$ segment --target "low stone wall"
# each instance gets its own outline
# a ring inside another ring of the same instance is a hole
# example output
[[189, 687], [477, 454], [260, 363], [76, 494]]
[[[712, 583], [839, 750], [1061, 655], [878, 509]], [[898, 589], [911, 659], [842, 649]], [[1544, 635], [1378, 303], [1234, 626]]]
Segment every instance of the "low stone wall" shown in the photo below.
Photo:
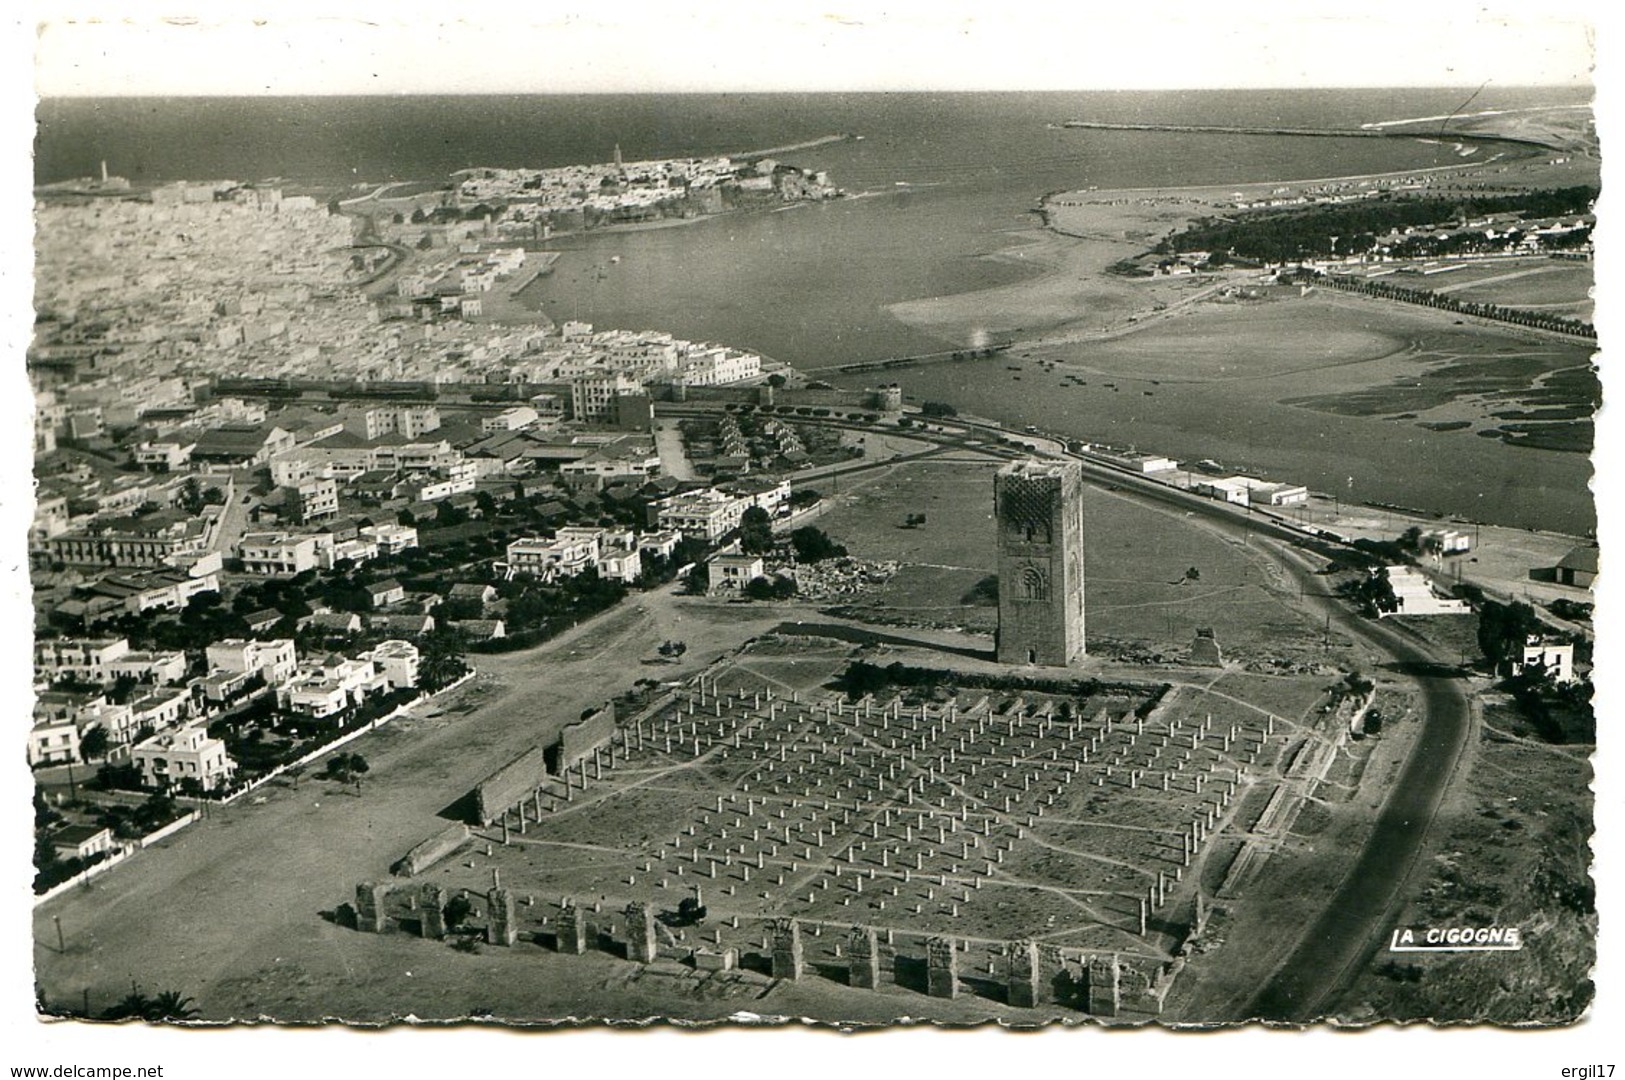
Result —
[[896, 387], [857, 390], [776, 388], [765, 384], [746, 386], [688, 387], [658, 383], [647, 388], [652, 400], [658, 402], [672, 402], [756, 405], [769, 405], [783, 407], [820, 407], [889, 412], [899, 411], [902, 406], [901, 390]]

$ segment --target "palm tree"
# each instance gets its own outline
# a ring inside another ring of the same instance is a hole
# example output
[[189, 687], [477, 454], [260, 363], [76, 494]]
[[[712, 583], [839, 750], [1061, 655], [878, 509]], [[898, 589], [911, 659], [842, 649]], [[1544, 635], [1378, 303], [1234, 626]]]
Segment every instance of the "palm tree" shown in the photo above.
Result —
[[152, 998], [144, 1018], [153, 1022], [174, 1021], [184, 1021], [197, 1018], [200, 1014], [191, 998], [174, 990], [166, 990]]
[[427, 690], [434, 691], [454, 681], [469, 669], [464, 657], [462, 635], [453, 630], [438, 628], [423, 639], [420, 657], [420, 682]]
[[122, 1000], [104, 1011], [103, 1019], [120, 1020], [136, 1018], [145, 1018], [152, 1006], [151, 1001], [136, 987], [132, 983], [132, 989]]
[[149, 998], [133, 981], [131, 991], [119, 1002], [102, 1013], [103, 1019], [116, 1020], [139, 1019], [151, 1022], [171, 1022], [192, 1020], [200, 1015], [192, 998], [174, 990], [165, 990]]

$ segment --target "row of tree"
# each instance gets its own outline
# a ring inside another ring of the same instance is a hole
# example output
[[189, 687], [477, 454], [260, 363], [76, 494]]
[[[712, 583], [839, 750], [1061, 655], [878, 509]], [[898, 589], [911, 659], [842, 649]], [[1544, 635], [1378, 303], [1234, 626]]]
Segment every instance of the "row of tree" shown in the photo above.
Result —
[[1592, 324], [1581, 320], [1563, 316], [1459, 299], [1452, 295], [1405, 287], [1385, 281], [1354, 278], [1342, 275], [1324, 274], [1317, 279], [1323, 284], [1344, 291], [1444, 310], [1521, 326], [1595, 339], [1596, 331]]

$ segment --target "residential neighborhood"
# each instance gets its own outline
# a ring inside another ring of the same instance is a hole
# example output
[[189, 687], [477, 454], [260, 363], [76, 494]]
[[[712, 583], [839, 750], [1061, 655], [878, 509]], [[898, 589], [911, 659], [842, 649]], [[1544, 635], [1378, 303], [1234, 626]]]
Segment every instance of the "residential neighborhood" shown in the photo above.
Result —
[[[41, 203], [41, 329], [27, 360], [39, 404], [34, 434], [38, 497], [29, 539], [34, 588], [35, 702], [26, 758], [79, 808], [52, 826], [53, 843], [109, 821], [133, 794], [152, 802], [152, 828], [182, 813], [170, 800], [230, 799], [469, 670], [472, 654], [533, 645], [637, 590], [668, 582], [730, 539], [752, 507], [780, 519], [791, 513], [788, 471], [858, 452], [785, 419], [725, 413], [729, 445], [754, 444], [741, 458], [704, 452], [689, 436], [660, 430], [652, 400], [764, 382], [761, 356], [653, 331], [597, 330], [585, 322], [481, 323], [468, 309], [419, 303], [442, 295], [474, 300], [539, 265], [521, 248], [465, 236], [450, 255], [426, 250], [389, 293], [368, 298], [358, 286], [375, 261], [352, 262], [355, 220], [269, 185], [220, 182], [161, 185], [146, 198]], [[126, 820], [106, 848], [92, 834], [41, 883], [121, 849], [135, 826]], [[784, 187], [790, 171], [748, 165], [741, 186]], [[695, 192], [736, 181], [699, 167], [682, 174]], [[464, 179], [480, 190], [503, 183], [495, 174]], [[116, 276], [139, 287], [103, 289]]]

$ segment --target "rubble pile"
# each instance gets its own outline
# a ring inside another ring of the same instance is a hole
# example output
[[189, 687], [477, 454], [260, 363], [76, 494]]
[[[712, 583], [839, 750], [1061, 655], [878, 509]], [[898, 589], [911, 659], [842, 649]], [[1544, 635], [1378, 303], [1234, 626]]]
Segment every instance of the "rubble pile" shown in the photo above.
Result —
[[895, 561], [870, 561], [847, 556], [795, 567], [799, 595], [804, 599], [815, 600], [850, 599], [885, 584], [898, 572], [900, 564]]

